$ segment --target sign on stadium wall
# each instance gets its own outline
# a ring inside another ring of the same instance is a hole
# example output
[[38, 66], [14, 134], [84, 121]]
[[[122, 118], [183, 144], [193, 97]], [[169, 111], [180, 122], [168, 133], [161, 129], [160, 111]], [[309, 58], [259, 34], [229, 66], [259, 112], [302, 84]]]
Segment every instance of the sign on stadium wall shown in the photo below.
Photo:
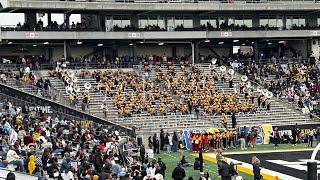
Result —
[[30, 106], [29, 109], [29, 111], [32, 111], [41, 112], [45, 114], [51, 114], [54, 112], [51, 110], [51, 106]]
[[320, 36], [320, 31], [310, 31], [310, 35], [313, 36]]
[[128, 33], [128, 38], [140, 38], [140, 33], [133, 32], [129, 32], [131, 33]]
[[220, 32], [220, 36], [223, 37], [232, 37], [232, 32], [224, 31], [226, 32]]
[[35, 32], [27, 32], [26, 34], [25, 32], [25, 37], [28, 38], [39, 38], [39, 33]]

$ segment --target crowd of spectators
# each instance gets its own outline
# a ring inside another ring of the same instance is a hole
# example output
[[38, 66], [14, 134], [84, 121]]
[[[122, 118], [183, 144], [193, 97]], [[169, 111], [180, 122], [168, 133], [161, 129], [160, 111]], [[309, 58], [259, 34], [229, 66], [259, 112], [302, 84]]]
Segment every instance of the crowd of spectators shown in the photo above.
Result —
[[[313, 30], [320, 29], [320, 26], [312, 26], [308, 24], [302, 25], [293, 24], [289, 27], [278, 27], [272, 26], [268, 24], [257, 27], [249, 27], [245, 25], [233, 24], [229, 24], [225, 22], [220, 23], [219, 25], [219, 21], [214, 25], [208, 22], [197, 27], [186, 27], [182, 24], [176, 26], [172, 28], [176, 31], [253, 31], [276, 30]], [[42, 23], [41, 19], [36, 23], [35, 27], [31, 27], [29, 23], [18, 23], [15, 28], [7, 27], [2, 27], [2, 30], [7, 30], [28, 31], [32, 30], [39, 31], [98, 31], [98, 28], [90, 27], [83, 21], [75, 23], [73, 22], [69, 25], [66, 24], [66, 22], [59, 24], [55, 21], [49, 22], [47, 26], [44, 26], [43, 21]], [[144, 27], [139, 27], [128, 25], [124, 27], [120, 27], [117, 25], [113, 25], [112, 31], [168, 31], [169, 27], [160, 27], [157, 23], [152, 25], [148, 25]]]
[[245, 74], [252, 80], [261, 85], [265, 88], [272, 92], [277, 98], [288, 100], [296, 103], [301, 110], [305, 113], [313, 112], [317, 113], [318, 109], [319, 91], [319, 80], [318, 76], [319, 72], [319, 60], [314, 59], [310, 61], [306, 61], [301, 63], [297, 63], [279, 62], [273, 57], [273, 63], [269, 64], [265, 64], [259, 65], [256, 63], [243, 64], [238, 68], [241, 73]]
[[74, 179], [96, 179], [106, 177], [119, 177], [128, 175], [128, 172], [124, 169], [125, 161], [118, 145], [123, 138], [119, 136], [119, 132], [113, 130], [107, 126], [100, 126], [96, 127], [89, 123], [82, 125], [77, 121], [61, 117], [57, 115], [50, 116], [37, 111], [31, 110], [26, 106], [21, 107], [13, 105], [10, 100], [6, 101], [4, 99], [3, 108], [0, 114], [1, 119], [0, 134], [1, 138], [0, 143], [0, 164], [1, 168], [7, 168], [10, 170], [15, 170], [39, 177], [39, 179], [44, 179], [44, 177], [54, 177], [67, 180]]

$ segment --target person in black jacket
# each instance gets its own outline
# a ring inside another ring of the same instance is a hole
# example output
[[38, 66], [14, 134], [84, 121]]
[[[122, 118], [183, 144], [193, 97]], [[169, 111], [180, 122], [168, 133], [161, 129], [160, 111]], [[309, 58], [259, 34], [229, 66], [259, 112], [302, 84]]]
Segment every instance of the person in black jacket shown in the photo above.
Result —
[[254, 176], [254, 180], [260, 180], [262, 179], [261, 172], [260, 174], [261, 169], [260, 160], [255, 156], [252, 157], [253, 172]]
[[165, 173], [166, 169], [167, 168], [165, 163], [163, 162], [161, 158], [158, 158], [158, 163], [157, 161], [158, 167], [156, 171], [156, 175], [158, 171], [158, 173], [159, 173], [164, 177], [165, 177]]
[[223, 159], [221, 159], [218, 163], [218, 172], [221, 177], [221, 180], [231, 180], [230, 165]]
[[162, 150], [164, 150], [165, 140], [165, 134], [162, 128], [160, 131], [160, 150], [164, 151]]
[[152, 140], [153, 144], [153, 148], [154, 152], [155, 153], [159, 154], [159, 140], [156, 134], [155, 133]]
[[180, 162], [174, 170], [173, 169], [172, 175], [172, 179], [175, 180], [183, 180], [185, 177], [186, 176], [185, 171], [181, 166]]
[[142, 164], [145, 160], [145, 156], [146, 152], [144, 145], [142, 144], [140, 148], [140, 158]]

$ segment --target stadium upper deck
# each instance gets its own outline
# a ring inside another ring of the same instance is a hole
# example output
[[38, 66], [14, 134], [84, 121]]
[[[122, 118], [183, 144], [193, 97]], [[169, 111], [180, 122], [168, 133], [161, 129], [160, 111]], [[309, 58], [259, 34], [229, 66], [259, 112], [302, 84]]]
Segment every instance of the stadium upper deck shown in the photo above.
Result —
[[[320, 9], [320, 6], [316, 5], [317, 0], [293, 0], [289, 1], [283, 0], [278, 1], [264, 0], [242, 0], [238, 1], [230, 0], [86, 0], [64, 1], [62, 2], [58, 0], [34, 0], [30, 1], [26, 0], [1, 0], [2, 7], [9, 10], [20, 8], [20, 10], [27, 9], [35, 9], [44, 10], [52, 9], [59, 11], [67, 9], [72, 10], [90, 10], [95, 11], [100, 10], [123, 11], [191, 11], [195, 11], [199, 12], [204, 11], [269, 11], [276, 10], [281, 11], [285, 10], [287, 11], [306, 10], [315, 10]], [[176, 3], [179, 3], [179, 6], [175, 6]]]
[[[1, 26], [0, 39], [10, 49], [12, 45], [20, 45], [34, 50], [35, 46], [58, 44], [63, 47], [63, 54], [67, 56], [70, 45], [75, 47], [80, 42], [93, 49], [100, 45], [106, 46], [108, 43], [112, 49], [114, 45], [125, 44], [128, 49], [133, 49], [138, 45], [163, 42], [167, 44], [179, 43], [185, 43], [185, 48], [192, 49], [192, 53], [196, 54], [197, 49], [201, 48], [201, 42], [215, 42], [215, 48], [222, 43], [229, 48], [225, 52], [232, 52], [232, 46], [247, 44], [252, 45], [257, 59], [260, 49], [286, 41], [293, 41], [288, 43], [303, 52], [305, 58], [311, 50], [317, 55], [320, 51], [318, 40], [320, 33], [320, 17], [318, 13], [320, 5], [317, 1], [245, 1], [223, 0], [206, 1], [188, 0], [120, 0], [97, 0], [93, 2], [86, 0], [67, 1], [49, 0], [0, 0], [0, 12], [19, 13], [25, 13], [25, 22], [14, 27]], [[55, 13], [64, 14], [64, 24], [54, 24], [50, 15]], [[69, 21], [72, 14], [81, 14], [81, 20], [79, 25]], [[39, 25], [38, 18], [42, 13], [47, 15], [47, 25]], [[188, 50], [180, 55], [186, 55], [190, 54]], [[137, 54], [132, 50], [132, 55]], [[45, 51], [50, 48], [45, 47]], [[29, 53], [35, 55], [39, 53]]]

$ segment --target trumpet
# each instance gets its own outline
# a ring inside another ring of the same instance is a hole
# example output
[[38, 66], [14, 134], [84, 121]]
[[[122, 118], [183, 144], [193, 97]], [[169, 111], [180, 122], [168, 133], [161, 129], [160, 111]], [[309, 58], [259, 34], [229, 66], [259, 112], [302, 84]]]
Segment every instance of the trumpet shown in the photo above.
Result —
[[225, 72], [226, 71], [226, 67], [224, 66], [220, 66], [220, 70], [221, 72]]

